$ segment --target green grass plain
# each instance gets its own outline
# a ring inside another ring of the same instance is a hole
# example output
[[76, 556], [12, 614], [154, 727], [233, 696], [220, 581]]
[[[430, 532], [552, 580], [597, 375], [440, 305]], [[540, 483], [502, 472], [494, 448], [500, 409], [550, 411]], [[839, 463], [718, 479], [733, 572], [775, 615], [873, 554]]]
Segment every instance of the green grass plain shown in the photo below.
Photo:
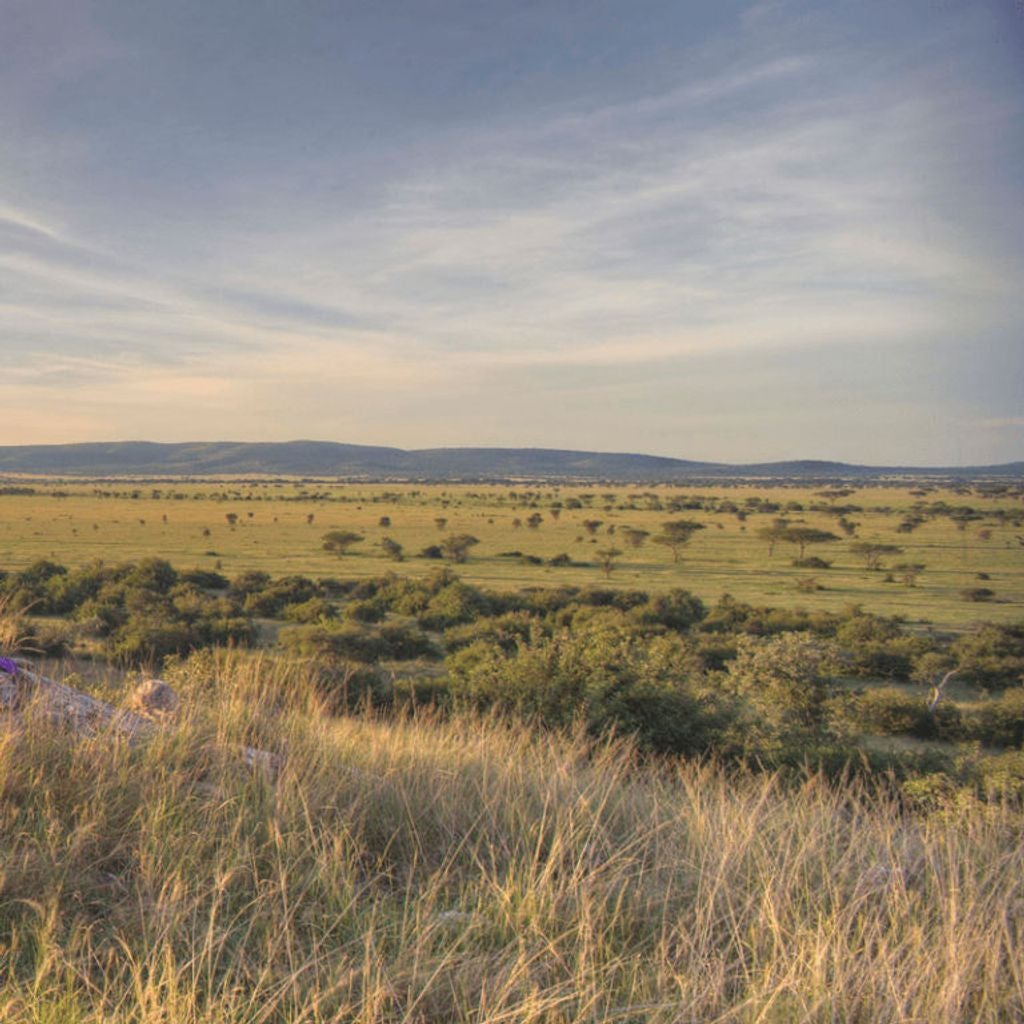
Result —
[[[245, 571], [359, 578], [393, 572], [417, 577], [433, 571], [439, 562], [413, 556], [452, 533], [469, 533], [480, 540], [457, 571], [468, 582], [500, 590], [536, 586], [609, 586], [658, 592], [681, 585], [711, 604], [727, 592], [739, 600], [764, 605], [838, 611], [856, 603], [868, 610], [942, 628], [963, 628], [977, 621], [1019, 621], [1024, 605], [1024, 547], [1019, 540], [1024, 514], [1019, 488], [997, 495], [935, 488], [913, 495], [918, 485], [862, 487], [836, 501], [861, 508], [848, 516], [859, 524], [856, 537], [808, 548], [806, 552], [834, 562], [828, 571], [794, 568], [795, 547], [779, 543], [771, 557], [757, 531], [782, 514], [795, 523], [839, 533], [833, 512], [808, 510], [812, 504], [827, 505], [820, 488], [751, 483], [692, 486], [574, 486], [356, 483], [333, 481], [48, 481], [7, 479], [6, 487], [30, 487], [34, 494], [0, 493], [0, 568], [16, 571], [43, 557], [73, 567], [97, 559], [115, 563], [160, 555], [179, 568], [217, 568], [229, 576]], [[850, 549], [856, 539], [898, 545], [903, 550], [883, 563], [917, 562], [925, 566], [914, 587], [886, 581], [886, 571], [869, 571]], [[704, 524], [674, 563], [671, 551], [650, 541], [632, 548], [621, 532], [627, 526], [657, 534], [663, 521], [688, 518]], [[948, 514], [930, 516], [911, 534], [899, 534], [896, 527], [916, 505], [940, 502], [952, 509], [970, 507], [979, 517], [961, 528]], [[783, 506], [780, 511], [737, 513], [691, 509], [667, 511], [671, 499], [724, 499], [743, 510], [754, 497]], [[335, 529], [358, 531], [366, 539], [341, 558], [322, 550], [322, 534]], [[555, 568], [505, 556], [514, 551], [546, 560], [563, 553], [579, 564]], [[611, 545], [623, 551], [607, 579], [594, 553]], [[397, 564], [379, 546], [384, 536], [401, 543], [409, 557]], [[983, 586], [995, 592], [992, 601], [965, 602], [962, 591]], [[823, 589], [802, 592], [797, 585], [812, 576]], [[584, 520], [602, 521], [593, 537], [584, 526]], [[543, 518], [536, 528], [526, 525], [534, 512]], [[806, 510], [785, 510], [794, 501]], [[584, 508], [564, 507], [577, 500]]]

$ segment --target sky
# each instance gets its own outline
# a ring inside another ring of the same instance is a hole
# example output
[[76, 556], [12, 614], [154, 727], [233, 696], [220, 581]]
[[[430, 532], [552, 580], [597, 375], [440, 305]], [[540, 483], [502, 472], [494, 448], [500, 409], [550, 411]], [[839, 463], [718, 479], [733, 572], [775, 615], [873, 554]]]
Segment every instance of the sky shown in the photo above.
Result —
[[880, 465], [980, 465], [1024, 458], [1024, 4], [1010, 0], [277, 0], [0, 0], [0, 443], [318, 439], [409, 448], [460, 445], [628, 451], [731, 462], [817, 457]]

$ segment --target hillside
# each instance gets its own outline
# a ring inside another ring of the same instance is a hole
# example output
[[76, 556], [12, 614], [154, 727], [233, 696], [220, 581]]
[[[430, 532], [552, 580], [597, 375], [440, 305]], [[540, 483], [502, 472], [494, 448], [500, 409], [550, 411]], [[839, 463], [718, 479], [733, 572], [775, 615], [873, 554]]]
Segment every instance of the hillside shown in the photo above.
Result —
[[730, 477], [815, 480], [875, 478], [888, 475], [928, 476], [942, 478], [1017, 477], [1024, 475], [1024, 461], [994, 466], [942, 467], [874, 467], [826, 461], [806, 460], [734, 465], [637, 454], [533, 448], [487, 448], [465, 447], [406, 450], [397, 448], [302, 440], [282, 443], [208, 442], [165, 444], [140, 441], [54, 445], [0, 446], [0, 473], [100, 476], [297, 475], [406, 480], [548, 479], [658, 482]]
[[[296, 665], [202, 653], [171, 676], [185, 707], [176, 724], [136, 748], [106, 733], [79, 738], [30, 713], [20, 728], [0, 726], [0, 1020], [73, 1024], [250, 1024], [560, 1022], [798, 1021], [1003, 1022], [1024, 1014], [1020, 881], [1024, 868], [1019, 813], [1010, 804], [959, 804], [954, 812], [914, 813], [854, 780], [836, 789], [814, 775], [793, 786], [778, 776], [685, 761], [643, 765], [623, 742], [598, 744], [473, 717], [325, 718], [310, 698], [310, 679]], [[248, 771], [228, 746], [253, 743], [285, 757], [279, 772]], [[116, 680], [107, 680], [103, 696], [121, 700]]]

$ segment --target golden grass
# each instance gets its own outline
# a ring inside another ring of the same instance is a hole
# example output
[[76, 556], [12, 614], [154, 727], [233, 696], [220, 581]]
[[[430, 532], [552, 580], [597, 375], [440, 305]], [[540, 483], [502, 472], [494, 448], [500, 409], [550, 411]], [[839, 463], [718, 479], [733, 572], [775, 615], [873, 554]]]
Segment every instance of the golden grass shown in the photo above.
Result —
[[[288, 1022], [871, 1022], [1014, 1021], [1024, 1015], [1024, 850], [1019, 813], [1007, 805], [916, 817], [854, 783], [835, 789], [814, 776], [795, 789], [774, 776], [681, 762], [641, 766], [626, 743], [597, 745], [477, 718], [384, 720], [322, 717], [303, 670], [279, 661], [201, 654], [173, 677], [189, 710], [183, 722], [136, 750], [109, 735], [76, 739], [36, 719], [0, 734], [0, 1020], [74, 1024]], [[232, 749], [242, 742], [287, 754], [277, 780], [246, 771]]]
[[[681, 585], [711, 603], [725, 593], [756, 604], [840, 611], [855, 602], [878, 614], [896, 614], [958, 628], [979, 621], [1019, 621], [1024, 605], [1024, 549], [1016, 540], [1024, 529], [994, 516], [996, 510], [1018, 514], [1019, 499], [935, 490], [924, 500], [976, 508], [985, 515], [961, 532], [948, 518], [930, 519], [909, 536], [895, 530], [917, 498], [906, 488], [863, 487], [845, 499], [866, 509], [853, 515], [861, 539], [898, 544], [905, 552], [888, 560], [925, 564], [916, 587], [884, 582], [884, 572], [869, 572], [849, 550], [850, 540], [807, 550], [836, 564], [828, 572], [793, 568], [793, 545], [779, 545], [771, 558], [756, 532], [781, 513], [752, 513], [742, 522], [734, 515], [648, 510], [646, 494], [656, 494], [664, 504], [674, 497], [718, 496], [741, 506], [754, 495], [780, 503], [822, 504], [814, 489], [764, 485], [669, 487], [545, 487], [530, 491], [532, 505], [523, 503], [524, 488], [475, 485], [200, 483], [143, 484], [82, 482], [47, 484], [36, 481], [33, 495], [0, 495], [0, 566], [13, 571], [44, 557], [75, 567], [98, 557], [112, 563], [160, 555], [180, 569], [219, 566], [229, 576], [246, 570], [360, 578], [394, 571], [414, 576], [428, 575], [438, 563], [414, 558], [395, 564], [378, 545], [385, 535], [402, 544], [411, 556], [450, 533], [470, 533], [481, 540], [459, 572], [468, 582], [501, 590], [530, 586], [617, 586], [658, 592]], [[620, 534], [608, 536], [607, 527], [634, 527], [656, 534], [664, 521], [681, 516], [705, 523], [676, 564], [667, 550], [650, 542], [633, 549]], [[353, 530], [366, 538], [342, 559], [321, 550], [321, 535], [330, 529]], [[498, 556], [516, 550], [546, 560], [563, 553], [587, 566], [537, 566]], [[593, 552], [612, 543], [625, 552], [607, 581]], [[786, 513], [810, 526], [837, 532], [835, 517], [822, 512]], [[983, 585], [995, 590], [996, 602], [965, 604], [961, 591]], [[553, 519], [551, 505], [589, 494], [589, 508], [563, 508]], [[813, 575], [825, 589], [799, 593], [796, 583]], [[592, 539], [582, 523], [601, 519], [600, 532]], [[544, 516], [538, 529], [524, 525], [534, 511]], [[990, 581], [978, 582], [977, 573], [989, 573]], [[97, 497], [97, 488], [117, 496]], [[392, 525], [378, 525], [384, 515]]]

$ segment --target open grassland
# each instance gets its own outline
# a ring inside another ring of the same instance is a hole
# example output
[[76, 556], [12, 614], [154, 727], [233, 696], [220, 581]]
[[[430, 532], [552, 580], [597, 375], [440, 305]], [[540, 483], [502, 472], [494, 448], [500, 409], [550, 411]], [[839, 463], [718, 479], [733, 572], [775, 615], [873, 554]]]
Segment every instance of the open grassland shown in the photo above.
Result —
[[[179, 669], [172, 679], [186, 701], [184, 717], [144, 747], [132, 749], [112, 735], [72, 737], [32, 715], [0, 735], [0, 1020], [73, 1024], [205, 1024], [351, 1022], [793, 1022], [1011, 1022], [1024, 1016], [1024, 855], [1019, 808], [996, 802], [917, 811], [853, 783], [835, 788], [815, 776], [787, 785], [777, 776], [672, 760], [639, 764], [628, 746], [539, 733], [478, 718], [332, 719], [319, 714], [303, 671], [287, 663], [212, 654]], [[232, 747], [250, 742], [287, 757], [276, 779], [244, 769]], [[118, 684], [97, 683], [109, 698]]]
[[[1019, 621], [1024, 597], [1024, 505], [1015, 486], [998, 495], [964, 488], [956, 492], [916, 485], [857, 488], [837, 498], [815, 488], [747, 484], [682, 487], [373, 484], [326, 482], [46, 482], [17, 480], [0, 492], [0, 569], [21, 569], [41, 557], [74, 567], [95, 559], [120, 563], [158, 554], [180, 567], [216, 568], [230, 576], [253, 568], [271, 573], [362, 578], [394, 571], [412, 576], [427, 575], [438, 563], [414, 556], [452, 534], [469, 534], [480, 541], [457, 571], [470, 583], [496, 589], [562, 585], [632, 587], [657, 593], [681, 585], [711, 604], [724, 593], [754, 604], [838, 611], [857, 603], [874, 612], [954, 629], [981, 620]], [[829, 531], [842, 539], [808, 547], [806, 553], [832, 562], [826, 570], [794, 567], [794, 545], [778, 543], [772, 554], [758, 532], [782, 516], [795, 525]], [[683, 518], [702, 524], [675, 562], [671, 551], [652, 542], [665, 521]], [[900, 552], [885, 556], [882, 571], [870, 570], [850, 548], [865, 541], [899, 546]], [[341, 558], [322, 549], [322, 535], [330, 530], [351, 530], [365, 538]], [[912, 586], [888, 577], [885, 568], [906, 562], [925, 566]], [[407, 557], [401, 564], [390, 559], [379, 544], [386, 536], [401, 544]], [[984, 586], [993, 594], [984, 604], [965, 601], [963, 592]], [[597, 551], [619, 549], [607, 580]], [[842, 507], [857, 533], [846, 537], [836, 526]], [[638, 547], [628, 541], [629, 528], [648, 532]], [[909, 534], [899, 529], [913, 515], [922, 519]], [[554, 566], [543, 563], [565, 555], [571, 564]]]

